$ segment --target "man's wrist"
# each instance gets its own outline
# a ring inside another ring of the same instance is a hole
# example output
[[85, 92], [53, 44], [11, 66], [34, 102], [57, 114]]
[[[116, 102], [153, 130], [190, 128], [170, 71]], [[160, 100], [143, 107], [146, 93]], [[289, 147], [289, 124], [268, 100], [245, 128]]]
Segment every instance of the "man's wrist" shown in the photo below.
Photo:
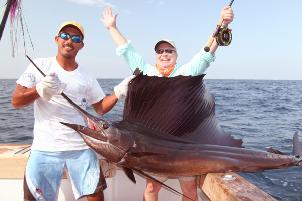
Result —
[[221, 27], [227, 27], [228, 25], [228, 23], [226, 23], [223, 21], [221, 25]]

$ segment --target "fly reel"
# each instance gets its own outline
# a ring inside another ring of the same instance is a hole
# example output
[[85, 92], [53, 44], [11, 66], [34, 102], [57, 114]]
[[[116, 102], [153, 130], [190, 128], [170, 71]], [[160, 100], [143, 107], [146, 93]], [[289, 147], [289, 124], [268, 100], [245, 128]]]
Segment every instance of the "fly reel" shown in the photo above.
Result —
[[231, 29], [230, 29], [227, 27], [220, 27], [218, 30], [218, 31], [214, 37], [215, 37], [216, 41], [219, 46], [227, 46], [231, 43], [232, 39], [232, 36]]

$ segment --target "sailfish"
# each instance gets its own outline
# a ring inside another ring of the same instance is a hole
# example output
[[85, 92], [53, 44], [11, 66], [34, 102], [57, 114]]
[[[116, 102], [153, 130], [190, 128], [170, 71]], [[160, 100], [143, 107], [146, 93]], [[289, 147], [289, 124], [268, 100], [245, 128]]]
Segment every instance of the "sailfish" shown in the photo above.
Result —
[[87, 126], [73, 124], [72, 122], [60, 122], [77, 131], [91, 148], [118, 166], [131, 171], [133, 170], [145, 173], [173, 178], [181, 176], [191, 176], [212, 173], [241, 172], [251, 172], [282, 168], [293, 166], [302, 166], [302, 151], [297, 132], [293, 138], [293, 155], [277, 154], [271, 152], [244, 148], [242, 139], [236, 139], [222, 129], [215, 115], [215, 99], [206, 87], [203, 80], [204, 75], [196, 76], [178, 76], [170, 78], [163, 77], [147, 76], [140, 73], [130, 81], [124, 105], [122, 121], [109, 122], [102, 118], [96, 117], [79, 108], [78, 109], [86, 121]]

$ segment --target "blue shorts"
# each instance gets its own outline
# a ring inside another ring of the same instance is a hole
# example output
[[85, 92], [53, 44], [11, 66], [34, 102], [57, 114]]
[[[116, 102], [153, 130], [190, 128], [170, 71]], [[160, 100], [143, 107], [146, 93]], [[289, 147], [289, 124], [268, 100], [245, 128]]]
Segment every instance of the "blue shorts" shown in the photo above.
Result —
[[67, 170], [68, 176], [71, 182], [74, 196], [77, 199], [85, 195], [89, 195], [104, 189], [106, 188], [106, 183], [102, 172], [100, 169], [99, 161], [95, 153], [90, 148], [85, 150], [50, 152], [32, 150], [27, 163], [25, 175], [28, 188], [36, 200], [40, 200], [53, 201], [57, 200], [59, 190], [59, 186], [64, 172], [65, 167]]

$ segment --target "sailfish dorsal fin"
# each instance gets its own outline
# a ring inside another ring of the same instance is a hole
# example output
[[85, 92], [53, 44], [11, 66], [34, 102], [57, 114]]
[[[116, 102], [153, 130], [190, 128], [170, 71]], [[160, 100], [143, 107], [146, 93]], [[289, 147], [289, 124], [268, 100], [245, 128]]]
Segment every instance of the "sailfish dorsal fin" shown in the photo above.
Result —
[[133, 79], [129, 85], [127, 97], [125, 101], [123, 119], [122, 120], [145, 126], [147, 128], [162, 134], [167, 134], [180, 137], [187, 139], [209, 144], [216, 144], [230, 146], [241, 146], [242, 140], [236, 140], [231, 136], [223, 132], [217, 121], [215, 114], [215, 101], [213, 96], [207, 90], [203, 82], [204, 75], [196, 76], [178, 76], [169, 78], [165, 77], [148, 76], [140, 74]]

